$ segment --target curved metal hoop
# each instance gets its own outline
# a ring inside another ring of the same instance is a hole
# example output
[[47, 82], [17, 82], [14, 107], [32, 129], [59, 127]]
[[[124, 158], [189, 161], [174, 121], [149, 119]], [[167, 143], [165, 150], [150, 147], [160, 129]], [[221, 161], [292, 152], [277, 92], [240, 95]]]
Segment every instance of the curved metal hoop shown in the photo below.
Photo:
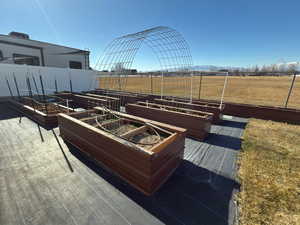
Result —
[[[102, 59], [99, 59], [96, 65], [97, 70], [101, 71], [99, 75], [107, 76], [111, 78], [106, 88], [111, 89], [118, 88], [121, 90], [125, 88], [128, 75], [131, 75], [132, 64], [135, 58], [137, 52], [143, 44], [149, 47], [154, 53], [159, 63], [161, 75], [161, 95], [163, 95], [164, 80], [164, 76], [178, 75], [179, 72], [183, 76], [192, 76], [191, 72], [193, 64], [189, 46], [181, 34], [175, 30], [171, 28], [163, 26], [156, 27], [139, 32], [119, 37], [115, 39], [106, 47]], [[119, 77], [119, 80], [114, 78]]]

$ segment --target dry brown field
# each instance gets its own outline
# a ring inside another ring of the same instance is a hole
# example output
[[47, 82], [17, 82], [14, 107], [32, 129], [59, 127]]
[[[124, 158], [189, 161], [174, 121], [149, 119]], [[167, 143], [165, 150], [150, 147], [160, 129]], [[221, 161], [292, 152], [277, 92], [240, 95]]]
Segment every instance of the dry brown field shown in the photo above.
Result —
[[[280, 77], [271, 76], [259, 77], [253, 77], [229, 76], [228, 82], [224, 97], [224, 101], [251, 104], [277, 106], [284, 106], [292, 80], [292, 76]], [[189, 97], [191, 92], [191, 82], [192, 84], [192, 92], [194, 98], [199, 98], [200, 76], [196, 76], [192, 79], [189, 77], [164, 77], [164, 87], [163, 91], [164, 95], [184, 96]], [[153, 77], [151, 82], [151, 77], [128, 77], [125, 88], [123, 90], [142, 93], [146, 93], [161, 94], [161, 77]], [[225, 77], [223, 76], [203, 76], [200, 95], [200, 98], [215, 100], [220, 100], [222, 93]], [[294, 86], [288, 105], [289, 108], [300, 108], [300, 77], [297, 77]], [[119, 89], [118, 78], [100, 78], [100, 88]]]

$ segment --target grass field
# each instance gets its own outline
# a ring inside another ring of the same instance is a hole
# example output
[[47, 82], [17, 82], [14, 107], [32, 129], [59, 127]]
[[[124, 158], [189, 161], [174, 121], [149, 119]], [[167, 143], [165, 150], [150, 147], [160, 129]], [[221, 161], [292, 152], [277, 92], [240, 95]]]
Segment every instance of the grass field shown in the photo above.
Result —
[[247, 126], [243, 138], [242, 150], [240, 154], [239, 161], [240, 167], [238, 173], [239, 179], [241, 183], [241, 190], [238, 196], [238, 202], [240, 214], [240, 225], [300, 225], [300, 126], [286, 124], [282, 123], [252, 119]]
[[[277, 106], [284, 106], [288, 93], [292, 79], [292, 77], [274, 77], [270, 76], [266, 77], [250, 77], [230, 76], [228, 79], [228, 84], [225, 93], [225, 101], [253, 104]], [[125, 90], [130, 91], [144, 93], [151, 93], [151, 82], [152, 84], [152, 93], [156, 94], [160, 94], [161, 88], [160, 84], [161, 82], [161, 77], [153, 77], [152, 82], [150, 77], [128, 77]], [[221, 76], [203, 76], [200, 97], [206, 99], [219, 100], [222, 93], [225, 77]], [[190, 90], [191, 78], [187, 77], [164, 77], [164, 95], [190, 96]], [[288, 107], [295, 108], [300, 108], [300, 77], [297, 77]], [[118, 78], [100, 78], [100, 87], [104, 88], [119, 89]], [[200, 77], [194, 77], [192, 81], [193, 91], [193, 97], [198, 99], [199, 95]]]

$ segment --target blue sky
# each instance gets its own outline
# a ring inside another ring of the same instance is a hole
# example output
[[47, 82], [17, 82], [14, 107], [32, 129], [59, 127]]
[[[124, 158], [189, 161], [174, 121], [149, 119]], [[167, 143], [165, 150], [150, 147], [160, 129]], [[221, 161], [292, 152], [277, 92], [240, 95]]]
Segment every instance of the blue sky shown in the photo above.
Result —
[[[28, 33], [32, 39], [44, 41], [83, 49], [88, 48], [91, 52], [91, 64], [93, 65], [98, 57], [102, 54], [105, 47], [113, 38], [126, 34], [161, 25], [174, 28], [183, 34], [190, 46], [195, 65], [217, 65], [238, 66], [259, 65], [277, 63], [282, 60], [289, 61], [300, 61], [300, 33], [299, 24], [300, 1], [293, 0], [203, 0], [64, 0], [1, 0], [0, 29], [0, 34], [6, 34], [12, 31], [16, 31]], [[158, 64], [153, 55], [146, 49], [142, 48], [137, 57], [136, 64], [141, 64], [143, 69], [150, 69]]]

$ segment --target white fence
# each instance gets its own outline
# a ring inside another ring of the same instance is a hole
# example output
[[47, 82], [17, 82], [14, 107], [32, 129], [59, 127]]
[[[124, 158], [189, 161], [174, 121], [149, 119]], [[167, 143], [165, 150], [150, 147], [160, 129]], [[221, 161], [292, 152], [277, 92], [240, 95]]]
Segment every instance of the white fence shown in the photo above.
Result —
[[10, 64], [0, 64], [0, 97], [10, 96], [10, 94], [6, 79], [7, 79], [10, 85], [13, 95], [17, 97], [17, 91], [16, 86], [14, 80], [15, 75], [18, 86], [21, 95], [28, 95], [28, 87], [26, 81], [27, 76], [30, 80], [31, 88], [33, 93], [37, 93], [34, 83], [34, 79], [35, 79], [39, 93], [41, 94], [41, 86], [40, 77], [41, 75], [46, 94], [50, 94], [56, 91], [55, 84], [55, 79], [57, 83], [57, 87], [58, 91], [71, 91], [70, 79], [72, 84], [72, 89], [74, 92], [85, 91], [93, 89], [99, 86], [96, 79], [97, 76], [95, 71], [89, 70], [83, 70], [64, 68], [45, 67], [33, 66]]

